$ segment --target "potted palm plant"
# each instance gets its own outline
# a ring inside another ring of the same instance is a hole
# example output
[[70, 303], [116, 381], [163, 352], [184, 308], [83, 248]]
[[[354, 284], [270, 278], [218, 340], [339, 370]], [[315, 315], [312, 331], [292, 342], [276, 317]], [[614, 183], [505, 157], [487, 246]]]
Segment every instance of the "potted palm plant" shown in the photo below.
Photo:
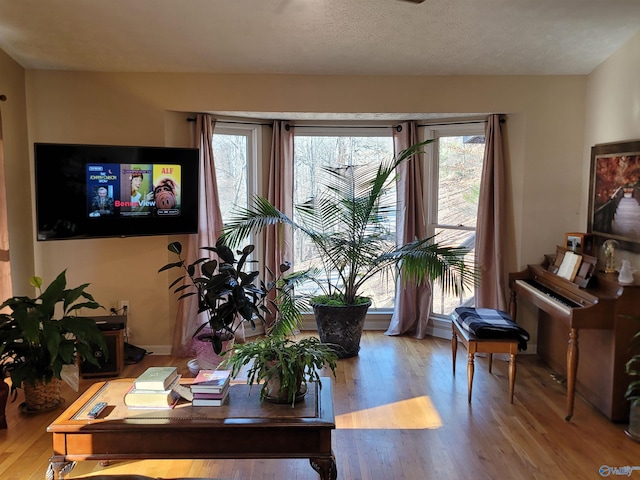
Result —
[[10, 313], [0, 313], [0, 363], [11, 377], [11, 391], [23, 387], [25, 394], [26, 411], [39, 411], [46, 410], [61, 404], [60, 385], [64, 366], [86, 360], [99, 367], [99, 363], [93, 354], [97, 346], [107, 358], [108, 352], [104, 337], [92, 319], [76, 315], [81, 308], [94, 309], [102, 308], [86, 290], [89, 284], [84, 284], [74, 288], [66, 288], [66, 269], [43, 291], [41, 278], [36, 276], [30, 278], [30, 284], [41, 293], [36, 297], [16, 296], [8, 299], [0, 306], [0, 310], [8, 308]]
[[395, 178], [397, 168], [410, 157], [422, 152], [422, 148], [432, 139], [409, 147], [390, 160], [379, 165], [342, 168], [324, 167], [325, 178], [320, 181], [324, 189], [317, 195], [300, 204], [295, 205], [295, 220], [279, 210], [264, 198], [255, 197], [249, 208], [237, 211], [225, 230], [225, 239], [231, 246], [249, 235], [275, 224], [287, 225], [308, 238], [320, 256], [322, 264], [318, 265], [313, 278], [322, 289], [324, 294], [310, 298], [322, 342], [337, 345], [339, 357], [357, 356], [365, 317], [371, 301], [361, 294], [364, 285], [380, 272], [389, 271], [395, 273], [396, 266], [404, 275], [404, 279], [418, 284], [439, 279], [447, 292], [456, 292], [474, 285], [477, 279], [476, 268], [465, 263], [465, 257], [469, 252], [468, 248], [438, 245], [434, 237], [419, 239], [397, 246], [391, 234], [385, 228], [386, 218], [396, 214], [396, 203], [386, 201], [385, 193]]
[[[168, 250], [177, 256], [178, 260], [161, 267], [158, 272], [174, 269], [180, 269], [182, 274], [171, 283], [170, 287], [179, 295], [178, 301], [196, 294], [198, 302], [198, 313], [206, 313], [207, 321], [197, 327], [193, 335], [208, 351], [217, 355], [223, 354], [232, 347], [234, 335], [244, 320], [254, 329], [257, 321], [265, 322], [265, 313], [270, 313], [279, 306], [269, 299], [270, 292], [285, 289], [289, 281], [283, 275], [291, 266], [286, 263], [281, 264], [278, 277], [269, 271], [272, 277], [268, 282], [259, 280], [259, 271], [244, 271], [253, 261], [249, 258], [255, 249], [255, 245], [248, 245], [234, 253], [220, 237], [214, 247], [203, 247], [204, 250], [214, 253], [218, 258], [202, 257], [190, 263], [182, 256], [182, 246], [180, 242], [169, 243]], [[201, 368], [216, 368], [222, 359], [203, 361], [202, 352], [198, 362]], [[283, 320], [281, 326], [297, 320], [286, 307], [281, 313]]]

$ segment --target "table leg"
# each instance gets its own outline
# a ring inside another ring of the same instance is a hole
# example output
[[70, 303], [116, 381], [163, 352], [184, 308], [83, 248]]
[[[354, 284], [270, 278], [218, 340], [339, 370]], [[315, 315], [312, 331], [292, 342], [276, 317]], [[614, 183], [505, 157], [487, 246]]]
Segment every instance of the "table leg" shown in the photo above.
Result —
[[75, 467], [76, 463], [75, 461], [69, 462], [71, 461], [64, 460], [63, 456], [61, 460], [55, 457], [51, 457], [49, 465], [45, 476], [45, 480], [60, 480], [64, 479], [67, 474]]
[[457, 334], [455, 330], [455, 327], [453, 327], [452, 338], [452, 352], [453, 370], [453, 374], [455, 377], [456, 366], [456, 362], [458, 343]]
[[510, 402], [512, 405], [514, 397], [515, 382], [516, 372], [516, 355], [511, 352], [510, 357], [508, 370], [509, 380], [509, 388]]
[[572, 417], [574, 408], [575, 385], [576, 379], [579, 355], [578, 329], [572, 328], [569, 333], [569, 338], [567, 350], [567, 414], [565, 418], [566, 421], [570, 421]]
[[[472, 393], [472, 389], [474, 373], [474, 354], [472, 350], [471, 351], [472, 346], [470, 341], [469, 346], [467, 369], [468, 391], [468, 403], [471, 403]], [[474, 350], [476, 345], [473, 345]]]
[[329, 457], [318, 457], [310, 459], [310, 463], [312, 467], [320, 476], [320, 480], [337, 480], [337, 469], [335, 460], [335, 456], [333, 454]]

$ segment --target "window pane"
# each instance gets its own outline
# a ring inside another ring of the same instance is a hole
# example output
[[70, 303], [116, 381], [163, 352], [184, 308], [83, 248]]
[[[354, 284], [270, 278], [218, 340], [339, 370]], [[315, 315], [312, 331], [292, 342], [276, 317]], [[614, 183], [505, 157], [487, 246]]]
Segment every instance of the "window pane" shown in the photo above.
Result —
[[[452, 292], [444, 292], [440, 282], [434, 282], [433, 289], [433, 300], [432, 313], [439, 315], [449, 316], [456, 307], [461, 306], [469, 306], [473, 305], [474, 297], [474, 289], [467, 290], [462, 294], [457, 296]], [[440, 244], [450, 246], [462, 246], [471, 249], [465, 260], [471, 266], [475, 260], [475, 231], [437, 228], [436, 231], [436, 241]]]
[[477, 214], [478, 198], [482, 169], [484, 149], [484, 136], [452, 136], [439, 138], [439, 176], [438, 209], [437, 224], [442, 225], [475, 227]]
[[248, 186], [247, 181], [247, 170], [248, 140], [247, 135], [213, 134], [213, 147], [219, 199], [223, 222], [227, 222], [236, 206], [247, 207]]
[[[326, 166], [339, 166], [372, 164], [376, 165], [393, 156], [393, 144], [391, 136], [383, 137], [357, 136], [320, 136], [296, 135], [295, 142], [294, 169], [295, 173], [294, 192], [294, 203], [300, 203], [317, 194], [320, 186], [321, 167]], [[364, 295], [372, 297], [372, 309], [387, 309], [393, 307], [395, 284], [391, 275], [380, 274], [365, 285], [366, 289], [360, 291]], [[305, 236], [295, 234], [294, 239], [294, 263], [296, 270], [312, 267], [322, 268], [321, 259]], [[391, 216], [386, 223], [385, 228], [388, 233], [390, 245], [395, 245], [395, 216]], [[394, 206], [396, 199], [395, 183], [386, 194], [386, 201]], [[305, 290], [319, 293], [316, 286], [309, 284]], [[337, 281], [337, 276], [331, 276], [331, 281]]]

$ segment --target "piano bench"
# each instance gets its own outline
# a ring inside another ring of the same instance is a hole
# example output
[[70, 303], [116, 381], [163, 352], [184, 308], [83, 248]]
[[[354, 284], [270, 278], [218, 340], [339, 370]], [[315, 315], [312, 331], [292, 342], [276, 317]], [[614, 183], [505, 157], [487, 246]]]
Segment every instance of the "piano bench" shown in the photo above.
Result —
[[510, 403], [513, 403], [516, 372], [516, 356], [518, 352], [519, 339], [513, 338], [480, 338], [465, 329], [459, 322], [455, 312], [452, 316], [452, 347], [453, 373], [455, 376], [456, 359], [458, 339], [464, 344], [468, 352], [467, 374], [468, 388], [468, 402], [471, 403], [473, 379], [474, 375], [474, 357], [476, 353], [489, 353], [489, 373], [492, 373], [492, 362], [494, 353], [502, 353], [509, 354], [509, 365], [508, 370]]

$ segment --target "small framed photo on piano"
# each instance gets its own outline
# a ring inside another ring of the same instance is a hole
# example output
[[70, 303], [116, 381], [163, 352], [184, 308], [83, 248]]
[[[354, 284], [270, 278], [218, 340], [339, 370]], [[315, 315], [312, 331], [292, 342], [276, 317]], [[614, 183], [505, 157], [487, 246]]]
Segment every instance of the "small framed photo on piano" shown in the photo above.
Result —
[[565, 234], [565, 239], [564, 246], [575, 253], [580, 254], [592, 255], [594, 246], [593, 239], [593, 235], [584, 233], [572, 232]]

